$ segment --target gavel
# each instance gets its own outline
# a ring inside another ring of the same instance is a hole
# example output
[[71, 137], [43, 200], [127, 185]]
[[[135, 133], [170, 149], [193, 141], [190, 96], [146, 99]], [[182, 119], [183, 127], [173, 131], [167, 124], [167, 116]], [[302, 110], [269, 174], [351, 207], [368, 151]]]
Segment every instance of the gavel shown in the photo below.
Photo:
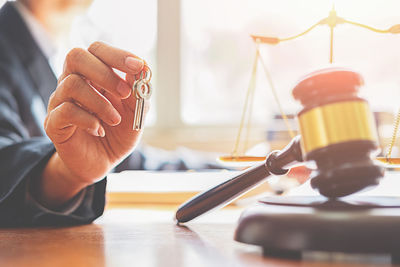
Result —
[[363, 84], [363, 79], [360, 74], [350, 70], [335, 68], [328, 68], [311, 73], [298, 82], [293, 91], [293, 97], [302, 104], [303, 108], [297, 115], [299, 126], [300, 135], [295, 137], [283, 150], [270, 152], [264, 163], [251, 168], [215, 187], [198, 195], [181, 205], [176, 213], [176, 219], [179, 224], [189, 221], [206, 212], [218, 207], [226, 205], [238, 197], [256, 186], [272, 175], [283, 175], [287, 173], [292, 165], [301, 162], [314, 161], [317, 167], [310, 176], [310, 185], [322, 195], [328, 198], [339, 198], [355, 193], [368, 187], [377, 185], [384, 174], [384, 168], [372, 159], [378, 152], [378, 140], [374, 117], [367, 101], [358, 95], [359, 89]]

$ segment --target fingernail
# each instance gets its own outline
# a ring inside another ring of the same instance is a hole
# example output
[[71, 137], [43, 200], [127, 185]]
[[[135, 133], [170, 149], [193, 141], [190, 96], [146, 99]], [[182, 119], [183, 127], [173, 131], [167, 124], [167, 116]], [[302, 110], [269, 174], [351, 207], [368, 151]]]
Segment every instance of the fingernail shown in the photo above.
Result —
[[119, 112], [114, 112], [116, 111], [112, 112], [111, 117], [111, 121], [113, 125], [115, 125], [119, 124], [121, 120], [121, 116], [117, 113]]
[[125, 63], [128, 68], [135, 74], [136, 74], [142, 70], [144, 66], [144, 62], [143, 60], [132, 57], [128, 57], [125, 59]]
[[103, 127], [101, 125], [98, 130], [98, 134], [100, 137], [104, 137], [105, 135], [105, 131]]
[[130, 94], [132, 89], [124, 82], [121, 81], [117, 86], [117, 90], [121, 96], [122, 98], [126, 98], [129, 97]]
[[97, 131], [94, 129], [88, 128], [87, 131], [88, 133], [93, 135], [94, 136], [100, 136], [98, 130]]

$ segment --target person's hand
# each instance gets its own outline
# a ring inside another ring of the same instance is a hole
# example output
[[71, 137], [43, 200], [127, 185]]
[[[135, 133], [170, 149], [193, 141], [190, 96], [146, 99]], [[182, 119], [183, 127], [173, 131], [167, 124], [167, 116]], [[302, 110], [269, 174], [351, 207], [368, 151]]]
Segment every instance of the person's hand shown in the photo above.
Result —
[[306, 182], [310, 177], [310, 175], [312, 171], [311, 169], [305, 166], [294, 166], [296, 167], [292, 167], [287, 174], [287, 175], [289, 178], [293, 178], [297, 180], [299, 184], [302, 184]]
[[[131, 89], [136, 76], [146, 67], [143, 60], [130, 53], [96, 41], [86, 50], [77, 48], [70, 51], [66, 58], [63, 72], [58, 82], [58, 86], [49, 99], [48, 112], [44, 125], [47, 134], [54, 144], [56, 152], [49, 161], [43, 172], [40, 184], [40, 199], [49, 206], [58, 206], [64, 203], [85, 187], [104, 177], [111, 169], [133, 151], [141, 133], [132, 129], [136, 99]], [[114, 72], [112, 67], [126, 73], [126, 80], [122, 79]]]

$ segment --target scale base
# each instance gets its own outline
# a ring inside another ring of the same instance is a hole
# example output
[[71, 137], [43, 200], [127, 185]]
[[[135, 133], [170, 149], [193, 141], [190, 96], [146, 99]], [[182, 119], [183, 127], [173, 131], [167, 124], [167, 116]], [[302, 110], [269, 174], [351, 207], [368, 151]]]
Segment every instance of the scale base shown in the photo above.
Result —
[[348, 197], [338, 200], [328, 200], [323, 197], [302, 197], [270, 197], [261, 199], [257, 204], [244, 211], [239, 221], [235, 234], [235, 240], [243, 243], [261, 246], [265, 255], [269, 256], [299, 259], [306, 253], [313, 252], [353, 254], [368, 256], [369, 255], [389, 255], [393, 263], [400, 263], [400, 197]]

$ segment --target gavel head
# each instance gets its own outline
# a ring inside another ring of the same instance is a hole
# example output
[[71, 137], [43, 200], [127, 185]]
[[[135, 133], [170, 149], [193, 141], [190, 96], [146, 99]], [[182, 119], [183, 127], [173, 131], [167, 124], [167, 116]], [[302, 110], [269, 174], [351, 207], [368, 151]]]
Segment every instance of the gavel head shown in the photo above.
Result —
[[293, 90], [293, 97], [301, 102], [303, 109], [298, 113], [299, 128], [301, 135], [302, 152], [304, 160], [312, 160], [316, 162], [317, 168], [311, 179], [311, 185], [323, 195], [332, 198], [342, 197], [356, 192], [370, 186], [377, 185], [383, 174], [383, 168], [372, 160], [372, 156], [378, 151], [378, 140], [375, 122], [367, 101], [358, 96], [358, 89], [363, 83], [362, 77], [357, 73], [349, 70], [333, 68], [329, 68], [312, 73], [300, 81]]

